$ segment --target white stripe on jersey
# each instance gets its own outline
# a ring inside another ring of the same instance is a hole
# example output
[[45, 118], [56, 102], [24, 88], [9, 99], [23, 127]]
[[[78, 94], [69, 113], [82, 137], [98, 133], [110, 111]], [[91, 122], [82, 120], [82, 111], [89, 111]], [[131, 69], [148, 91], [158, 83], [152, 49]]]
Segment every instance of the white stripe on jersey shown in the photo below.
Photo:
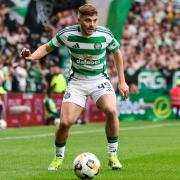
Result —
[[92, 66], [86, 65], [85, 66], [77, 64], [78, 63], [72, 62], [73, 67], [75, 67], [77, 69], [92, 70], [97, 70], [103, 68], [103, 67], [105, 64], [96, 65]]

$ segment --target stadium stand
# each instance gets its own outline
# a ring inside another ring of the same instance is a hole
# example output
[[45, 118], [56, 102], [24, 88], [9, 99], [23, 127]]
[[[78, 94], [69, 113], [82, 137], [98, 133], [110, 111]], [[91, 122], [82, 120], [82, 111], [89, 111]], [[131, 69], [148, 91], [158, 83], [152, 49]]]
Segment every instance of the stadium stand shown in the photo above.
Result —
[[[121, 49], [124, 55], [125, 66], [127, 81], [129, 84], [132, 92], [138, 92], [137, 81], [137, 77], [140, 70], [144, 68], [149, 69], [157, 69], [170, 72], [180, 68], [179, 52], [180, 46], [179, 30], [178, 27], [180, 23], [178, 1], [156, 0], [149, 1], [141, 0], [135, 0], [129, 13], [127, 22], [125, 26], [121, 44]], [[0, 60], [1, 64], [0, 69], [0, 82], [6, 91], [11, 92], [39, 92], [41, 88], [48, 86], [52, 76], [51, 75], [50, 67], [57, 65], [64, 69], [65, 77], [67, 77], [68, 69], [70, 67], [70, 63], [67, 49], [63, 48], [57, 50], [52, 54], [43, 59], [40, 63], [32, 64], [28, 62], [26, 65], [19, 55], [22, 47], [31, 47], [31, 49], [35, 49], [40, 45], [48, 41], [57, 31], [57, 30], [69, 25], [77, 23], [76, 10], [66, 10], [62, 12], [58, 12], [52, 16], [47, 26], [42, 33], [31, 33], [29, 28], [25, 25], [11, 19], [10, 14], [10, 10], [4, 0], [0, 4]], [[109, 74], [113, 85], [117, 91], [117, 75], [114, 66], [111, 54], [108, 55]], [[19, 76], [25, 79], [19, 83]], [[35, 77], [39, 77], [36, 82]], [[43, 83], [40, 86], [39, 83]]]

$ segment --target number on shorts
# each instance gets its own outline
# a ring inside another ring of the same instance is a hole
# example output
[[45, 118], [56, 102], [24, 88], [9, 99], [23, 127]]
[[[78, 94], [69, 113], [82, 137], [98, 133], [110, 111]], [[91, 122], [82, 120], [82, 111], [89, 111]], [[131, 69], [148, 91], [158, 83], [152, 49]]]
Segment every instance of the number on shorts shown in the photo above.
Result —
[[101, 84], [97, 87], [100, 88], [111, 88], [111, 86], [109, 82], [105, 82]]

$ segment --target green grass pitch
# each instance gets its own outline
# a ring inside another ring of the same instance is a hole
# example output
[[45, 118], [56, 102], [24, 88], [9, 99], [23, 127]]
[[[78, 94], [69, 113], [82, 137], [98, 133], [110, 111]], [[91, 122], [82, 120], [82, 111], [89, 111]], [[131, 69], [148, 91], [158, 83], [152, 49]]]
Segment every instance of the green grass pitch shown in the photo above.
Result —
[[41, 127], [21, 128], [0, 130], [0, 180], [78, 180], [74, 174], [72, 167], [73, 159], [79, 154], [83, 152], [91, 152], [97, 155], [101, 163], [101, 167], [99, 175], [93, 179], [102, 180], [171, 180], [180, 179], [180, 121], [171, 120], [173, 121], [164, 121], [154, 122], [144, 121], [120, 122], [121, 129], [120, 132], [120, 146], [118, 154], [124, 169], [120, 171], [113, 171], [107, 166], [106, 141], [104, 130], [104, 124], [100, 123], [83, 125], [74, 125], [71, 130], [69, 138], [67, 143], [64, 163], [61, 169], [56, 172], [48, 172], [47, 168], [54, 155], [53, 151], [55, 126]]

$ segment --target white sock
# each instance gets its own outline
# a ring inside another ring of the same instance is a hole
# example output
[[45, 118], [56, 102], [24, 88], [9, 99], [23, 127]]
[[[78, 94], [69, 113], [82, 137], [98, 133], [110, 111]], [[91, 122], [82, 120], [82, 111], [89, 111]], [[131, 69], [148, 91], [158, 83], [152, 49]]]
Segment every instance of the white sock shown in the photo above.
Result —
[[118, 142], [114, 143], [108, 143], [108, 153], [109, 157], [111, 155], [116, 155], [117, 154], [118, 146]]
[[56, 145], [55, 150], [55, 152], [57, 157], [64, 158], [65, 146], [61, 147], [57, 147]]

